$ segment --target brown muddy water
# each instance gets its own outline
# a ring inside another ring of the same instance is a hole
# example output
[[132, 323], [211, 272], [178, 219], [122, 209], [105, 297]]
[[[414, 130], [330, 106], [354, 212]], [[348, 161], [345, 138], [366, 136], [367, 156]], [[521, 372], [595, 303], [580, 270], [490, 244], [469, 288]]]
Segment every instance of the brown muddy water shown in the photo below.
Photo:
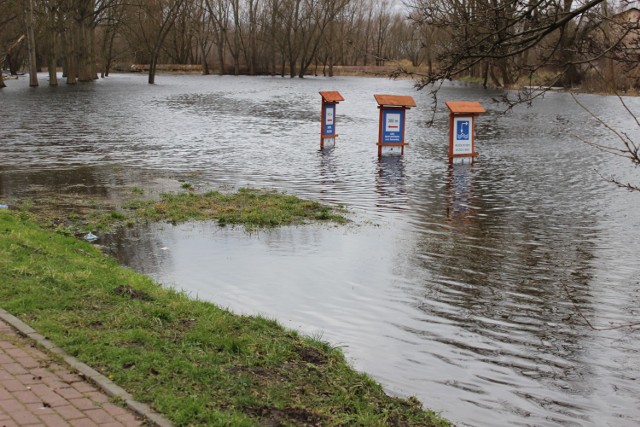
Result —
[[[640, 329], [593, 330], [585, 322], [604, 328], [640, 321], [640, 194], [624, 191], [604, 182], [599, 173], [637, 182], [640, 176], [627, 160], [601, 153], [578, 139], [617, 144], [615, 137], [563, 93], [550, 93], [532, 107], [521, 107], [503, 117], [490, 99], [498, 94], [452, 83], [442, 89], [434, 127], [427, 127], [431, 105], [429, 92], [415, 92], [410, 82], [371, 78], [297, 79], [201, 76], [159, 76], [157, 85], [148, 86], [143, 75], [116, 75], [85, 86], [29, 89], [26, 79], [6, 82], [9, 87], [1, 90], [0, 198], [10, 204], [20, 198], [46, 194], [67, 194], [113, 198], [138, 186], [148, 193], [178, 189], [184, 180], [201, 190], [252, 187], [275, 188], [306, 198], [348, 206], [353, 224], [345, 226], [298, 226], [250, 234], [238, 228], [220, 228], [212, 224], [154, 225], [99, 240], [120, 261], [168, 285], [242, 313], [267, 315], [284, 324], [342, 347], [354, 366], [381, 381], [390, 393], [415, 396], [459, 425], [632, 426], [640, 424]], [[479, 160], [475, 165], [447, 166], [447, 115], [444, 100], [479, 100], [490, 111], [477, 121]], [[378, 160], [376, 93], [414, 95], [419, 107], [408, 112], [407, 137], [410, 144], [404, 157]], [[319, 152], [320, 90], [339, 90], [347, 99], [337, 107], [337, 148]], [[579, 99], [612, 125], [640, 140], [638, 129], [616, 98], [582, 94]], [[640, 99], [627, 99], [631, 110], [640, 115]]]

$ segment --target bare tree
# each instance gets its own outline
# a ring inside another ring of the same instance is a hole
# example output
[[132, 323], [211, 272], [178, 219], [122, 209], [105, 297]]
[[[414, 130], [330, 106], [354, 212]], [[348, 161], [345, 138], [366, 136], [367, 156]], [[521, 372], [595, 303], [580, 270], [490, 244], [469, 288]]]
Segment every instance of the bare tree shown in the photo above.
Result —
[[129, 42], [130, 43], [143, 48], [145, 54], [149, 62], [149, 68], [148, 83], [154, 85], [158, 62], [164, 43], [172, 28], [186, 0], [142, 0], [140, 4], [135, 5], [129, 4], [125, 19]]
[[103, 14], [99, 20], [102, 31], [101, 55], [102, 59], [101, 68], [101, 77], [108, 77], [114, 60], [114, 42], [124, 24], [125, 8], [124, 1], [118, 0], [114, 0], [109, 7], [105, 9]]
[[49, 77], [49, 86], [58, 86], [57, 69], [57, 45], [56, 41], [58, 36], [58, 24], [59, 16], [60, 0], [42, 0], [42, 6], [46, 17], [44, 18], [45, 22], [44, 26], [48, 44], [47, 61], [47, 65]]
[[213, 38], [217, 48], [217, 52], [219, 72], [221, 75], [226, 73], [225, 58], [225, 46], [227, 42], [227, 35], [229, 15], [229, 9], [226, 0], [204, 0], [208, 10], [210, 19], [213, 25]]
[[0, 88], [6, 87], [6, 83], [5, 85], [3, 75], [4, 66], [6, 58], [7, 50], [5, 47], [4, 38], [4, 29], [7, 24], [16, 19], [17, 15], [10, 10], [10, 4], [8, 0], [0, 0], [0, 10], [3, 10], [3, 14], [0, 18]]
[[194, 32], [195, 42], [200, 58], [199, 62], [202, 64], [202, 72], [205, 76], [210, 74], [210, 69], [208, 59], [212, 46], [212, 36], [214, 29], [205, 1], [206, 0], [196, 0], [190, 5], [191, 15], [191, 20]]
[[391, 24], [391, 17], [388, 11], [389, 7], [387, 0], [383, 0], [377, 4], [375, 11], [375, 19], [374, 23], [375, 27], [375, 51], [374, 53], [376, 65], [380, 66], [385, 64], [385, 44], [388, 38]]
[[[505, 85], [511, 83], [514, 76], [521, 72], [532, 72], [544, 66], [552, 66], [559, 71], [563, 83], [567, 85], [576, 83], [578, 66], [598, 58], [603, 52], [589, 52], [584, 50], [583, 38], [596, 23], [598, 19], [596, 12], [603, 0], [588, 0], [577, 5], [571, 0], [556, 1], [550, 0], [532, 0], [523, 2], [518, 0], [411, 0], [411, 19], [419, 25], [424, 25], [440, 29], [446, 37], [440, 46], [441, 50], [436, 59], [439, 64], [438, 68], [421, 77], [420, 84], [424, 86], [442, 79], [451, 79], [486, 63], [497, 68]], [[534, 55], [522, 55], [533, 51]]]
[[[636, 167], [640, 167], [640, 144], [632, 139], [627, 133], [619, 131], [603, 120], [595, 114], [586, 106], [571, 92], [571, 95], [576, 103], [593, 118], [606, 128], [610, 132], [614, 135], [619, 142], [617, 145], [602, 143], [597, 143], [583, 138], [579, 138], [585, 143], [603, 152], [628, 159]], [[613, 175], [609, 176], [602, 176], [604, 179], [617, 186], [632, 191], [640, 191], [640, 185], [621, 181]], [[633, 113], [621, 96], [617, 95], [619, 101], [625, 110], [629, 117], [631, 117], [638, 129], [640, 129], [640, 121], [637, 116]]]
[[231, 12], [233, 21], [233, 25], [230, 37], [227, 37], [228, 46], [233, 61], [234, 69], [234, 75], [240, 75], [240, 56], [241, 50], [242, 28], [240, 24], [241, 17], [240, 16], [241, 11], [240, 6], [240, 0], [230, 0]]
[[[494, 69], [500, 74], [503, 84], [510, 84], [519, 73], [533, 74], [542, 69], [555, 71], [545, 85], [560, 84], [569, 88], [579, 82], [590, 71], [615, 89], [611, 81], [607, 82], [614, 74], [614, 63], [638, 68], [637, 56], [640, 51], [640, 10], [632, 9], [613, 16], [605, 0], [563, 1], [533, 0], [523, 2], [515, 0], [412, 0], [412, 19], [419, 25], [436, 28], [445, 35], [437, 57], [438, 67], [418, 76], [417, 86], [420, 88], [470, 72], [479, 66], [483, 69], [485, 84], [488, 75], [497, 83]], [[583, 141], [607, 153], [623, 156], [639, 167], [638, 143], [626, 134], [618, 131], [595, 115], [576, 98], [576, 102], [614, 134], [619, 142], [617, 146]], [[512, 100], [506, 94], [502, 99], [510, 107], [519, 102], [530, 101], [544, 92], [524, 89]], [[610, 182], [633, 191], [640, 191], [640, 186], [619, 181], [614, 177], [604, 177]], [[638, 118], [627, 106], [622, 97], [618, 99], [639, 127]], [[399, 73], [410, 73], [400, 69]]]

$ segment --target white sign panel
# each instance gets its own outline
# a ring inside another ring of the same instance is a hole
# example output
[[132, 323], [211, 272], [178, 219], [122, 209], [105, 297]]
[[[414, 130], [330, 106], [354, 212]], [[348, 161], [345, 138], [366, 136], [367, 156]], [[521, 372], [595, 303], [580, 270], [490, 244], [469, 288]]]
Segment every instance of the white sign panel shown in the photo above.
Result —
[[473, 136], [472, 134], [473, 130], [473, 117], [455, 117], [454, 120], [453, 133], [454, 131], [453, 140], [453, 154], [456, 155], [473, 154], [472, 140]]
[[399, 132], [400, 128], [401, 120], [401, 114], [399, 113], [387, 113], [386, 116], [386, 125], [385, 132]]
[[333, 125], [334, 123], [334, 108], [327, 108], [326, 110], [326, 114], [325, 121], [326, 125]]

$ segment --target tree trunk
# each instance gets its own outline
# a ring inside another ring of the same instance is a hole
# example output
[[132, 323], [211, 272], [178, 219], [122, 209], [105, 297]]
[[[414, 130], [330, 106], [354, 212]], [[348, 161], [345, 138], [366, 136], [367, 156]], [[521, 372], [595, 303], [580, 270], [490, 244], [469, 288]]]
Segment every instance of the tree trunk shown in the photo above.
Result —
[[493, 82], [496, 87], [500, 87], [502, 86], [494, 71], [493, 66], [490, 65], [489, 68], [489, 74]]
[[330, 77], [334, 77], [334, 67], [333, 54], [331, 53], [329, 54], [328, 63], [328, 70], [329, 68], [328, 75]]
[[56, 12], [53, 10], [49, 10], [48, 25], [48, 32], [49, 50], [47, 64], [48, 64], [49, 86], [58, 86], [57, 71], [56, 39]]
[[93, 81], [93, 76], [91, 73], [91, 45], [90, 29], [86, 22], [86, 17], [78, 24], [78, 33], [79, 37], [77, 49], [78, 57], [79, 76], [78, 80], [81, 82]]
[[239, 0], [231, 0], [231, 3], [233, 15], [233, 22], [234, 26], [233, 30], [232, 39], [229, 44], [233, 61], [234, 69], [234, 75], [237, 76], [240, 74], [240, 53], [241, 37], [240, 14], [240, 7]]
[[78, 74], [76, 52], [77, 34], [77, 29], [74, 20], [70, 20], [68, 25], [72, 26], [66, 30], [66, 52], [65, 59], [67, 84], [77, 84], [77, 76]]
[[205, 0], [205, 3], [209, 12], [209, 18], [213, 26], [213, 34], [214, 42], [216, 45], [216, 49], [219, 71], [219, 75], [224, 75], [226, 72], [224, 53], [224, 49], [226, 42], [226, 12], [220, 3], [215, 3], [215, 9], [211, 1]]
[[511, 86], [512, 82], [507, 61], [506, 59], [502, 59], [499, 66], [502, 77], [503, 85], [506, 87]]
[[[602, 24], [605, 48], [608, 49], [613, 45], [610, 38], [611, 30], [611, 24], [607, 2], [606, 0], [602, 2], [601, 11], [602, 15], [605, 19]], [[608, 89], [613, 92], [617, 89], [616, 77], [614, 65], [614, 59], [609, 55], [605, 55], [605, 76]]]
[[116, 35], [116, 31], [110, 26], [104, 36], [102, 49], [103, 65], [101, 75], [101, 77], [109, 77], [111, 63], [113, 62], [113, 43]]
[[226, 74], [226, 68], [224, 56], [224, 41], [219, 42], [217, 48], [218, 53], [219, 69], [219, 74], [222, 75]]
[[[559, 51], [560, 62], [564, 67], [562, 83], [565, 88], [571, 88], [576, 84], [580, 83], [581, 77], [580, 73], [574, 62], [574, 53], [572, 49], [574, 45], [576, 32], [573, 23], [569, 23], [561, 30], [560, 37], [560, 53]], [[565, 14], [571, 11], [573, 0], [563, 0], [563, 11]]]
[[483, 65], [483, 88], [486, 89], [487, 89], [488, 85], [488, 81], [489, 67], [489, 63], [485, 61]]
[[30, 80], [30, 86], [35, 87], [39, 86], [37, 75], [36, 49], [35, 42], [35, 38], [33, 26], [33, 0], [29, 0], [28, 8], [25, 12], [25, 19], [27, 34], [28, 56]]
[[205, 45], [206, 45], [206, 41], [200, 40], [199, 43], [201, 49], [202, 61], [201, 59], [202, 66], [203, 72], [202, 70], [203, 75], [209, 75], [210, 71], [207, 59], [207, 53]]
[[271, 8], [270, 33], [270, 42], [269, 49], [270, 53], [269, 57], [270, 65], [269, 63], [271, 76], [275, 76], [276, 72], [276, 58], [275, 54], [276, 38], [276, 17], [278, 10], [278, 5], [276, 2], [272, 2]]
[[256, 16], [257, 0], [249, 0], [248, 6], [249, 8], [249, 22], [248, 49], [249, 75], [255, 75], [256, 51], [256, 27], [257, 25], [256, 20]]
[[148, 80], [149, 84], [155, 84], [155, 78], [160, 51], [163, 46], [165, 40], [174, 25], [179, 12], [184, 2], [183, 0], [177, 0], [171, 4], [169, 10], [167, 11], [156, 37], [154, 43], [151, 53], [151, 58]]
[[98, 80], [97, 54], [95, 36], [95, 27], [93, 23], [88, 27], [89, 35], [89, 49], [90, 49], [88, 57], [90, 62], [89, 63], [89, 71], [90, 75], [93, 80]]
[[148, 82], [150, 84], [154, 84], [155, 82], [155, 78], [157, 63], [159, 52], [160, 47], [158, 44], [154, 49], [152, 53], [150, 65], [149, 69]]
[[300, 25], [299, 21], [300, 15], [300, 6], [301, 0], [295, 0], [295, 5], [292, 17], [288, 23], [287, 33], [288, 45], [289, 72], [289, 76], [293, 79], [296, 75], [296, 63], [299, 56], [298, 46], [295, 46], [299, 43], [298, 38], [299, 29]]
[[[334, 22], [333, 15], [334, 13], [333, 8], [330, 10], [331, 18], [327, 26], [328, 34], [327, 42], [328, 56], [327, 60], [329, 67], [329, 77], [333, 77], [333, 67], [334, 45], [334, 39], [333, 35], [335, 26], [334, 27], [333, 20]], [[333, 6], [333, 4], [330, 5]]]

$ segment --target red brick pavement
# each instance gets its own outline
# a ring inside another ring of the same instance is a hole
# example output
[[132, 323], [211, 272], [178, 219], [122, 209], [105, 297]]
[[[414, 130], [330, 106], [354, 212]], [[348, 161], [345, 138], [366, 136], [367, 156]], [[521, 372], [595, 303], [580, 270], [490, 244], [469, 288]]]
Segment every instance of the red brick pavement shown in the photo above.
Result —
[[32, 341], [18, 335], [11, 326], [0, 320], [0, 427], [29, 426], [46, 426], [57, 427], [66, 426], [79, 427], [100, 426], [104, 427], [141, 426], [144, 422], [130, 411], [110, 402], [106, 394], [100, 391], [96, 387], [54, 360], [43, 352], [33, 347]]

